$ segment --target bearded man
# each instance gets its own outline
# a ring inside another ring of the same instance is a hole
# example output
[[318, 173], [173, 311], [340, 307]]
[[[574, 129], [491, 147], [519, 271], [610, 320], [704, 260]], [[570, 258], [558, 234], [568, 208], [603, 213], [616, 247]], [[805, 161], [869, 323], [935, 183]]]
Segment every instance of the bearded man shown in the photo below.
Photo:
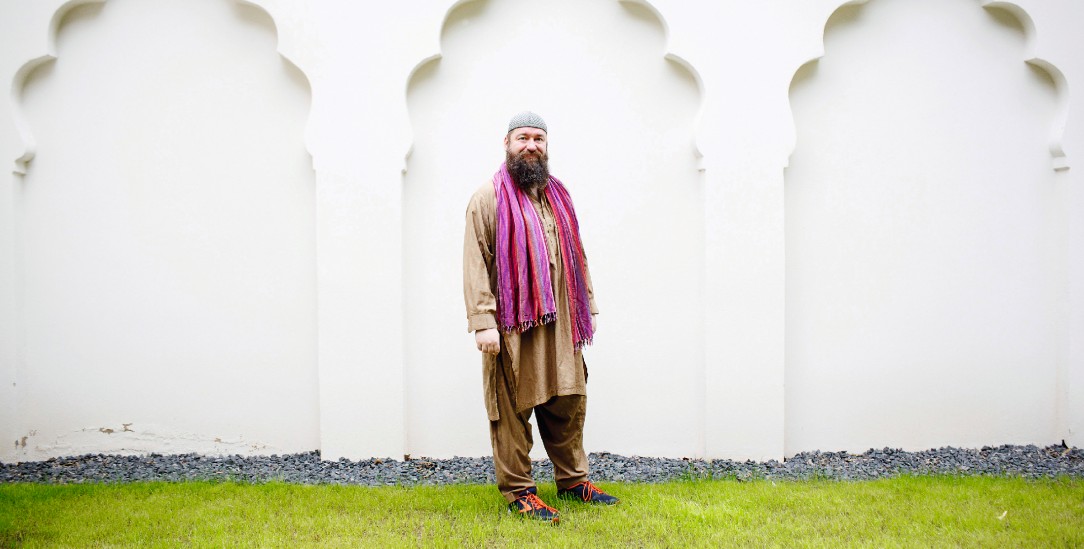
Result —
[[564, 184], [548, 173], [547, 126], [539, 115], [526, 111], [511, 118], [504, 140], [506, 159], [490, 181], [474, 193], [467, 208], [464, 250], [464, 295], [469, 325], [483, 358], [483, 385], [498, 488], [509, 502], [509, 510], [526, 517], [557, 523], [560, 513], [539, 499], [531, 474], [530, 452], [533, 442], [529, 418], [534, 413], [542, 440], [553, 466], [559, 497], [606, 505], [618, 504], [618, 499], [601, 491], [588, 480], [588, 463], [582, 441], [586, 402], [587, 372], [581, 348], [590, 343], [595, 330], [597, 310], [573, 204]]

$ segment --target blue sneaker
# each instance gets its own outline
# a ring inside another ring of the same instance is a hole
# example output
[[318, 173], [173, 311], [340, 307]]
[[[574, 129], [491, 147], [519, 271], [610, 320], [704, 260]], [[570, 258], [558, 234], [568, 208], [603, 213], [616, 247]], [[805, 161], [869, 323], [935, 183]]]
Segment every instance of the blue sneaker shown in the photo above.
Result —
[[518, 513], [520, 517], [533, 519], [551, 523], [555, 525], [559, 523], [559, 513], [556, 509], [545, 504], [536, 494], [536, 488], [532, 487], [519, 493], [518, 497], [508, 505], [509, 512], [514, 512]]
[[619, 499], [604, 492], [589, 481], [584, 481], [573, 486], [568, 489], [558, 491], [557, 497], [563, 499], [576, 499], [586, 503], [605, 505], [614, 505], [620, 502]]

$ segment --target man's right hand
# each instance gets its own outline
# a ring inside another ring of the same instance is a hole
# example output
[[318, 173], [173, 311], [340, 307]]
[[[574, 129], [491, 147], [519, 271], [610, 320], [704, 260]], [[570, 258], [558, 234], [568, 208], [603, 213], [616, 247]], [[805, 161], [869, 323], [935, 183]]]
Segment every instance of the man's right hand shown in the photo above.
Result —
[[475, 331], [477, 349], [484, 353], [495, 355], [499, 354], [500, 350], [500, 335], [498, 330], [494, 328], [479, 330]]

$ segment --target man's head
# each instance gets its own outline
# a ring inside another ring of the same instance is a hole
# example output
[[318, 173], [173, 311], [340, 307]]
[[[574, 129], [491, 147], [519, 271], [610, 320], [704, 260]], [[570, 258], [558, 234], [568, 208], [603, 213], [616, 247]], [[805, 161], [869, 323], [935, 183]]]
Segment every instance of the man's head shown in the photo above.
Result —
[[528, 111], [516, 115], [509, 121], [509, 129], [504, 140], [506, 151], [506, 163], [514, 182], [523, 190], [531, 190], [544, 187], [549, 179], [547, 145], [547, 127], [543, 119], [536, 114]]

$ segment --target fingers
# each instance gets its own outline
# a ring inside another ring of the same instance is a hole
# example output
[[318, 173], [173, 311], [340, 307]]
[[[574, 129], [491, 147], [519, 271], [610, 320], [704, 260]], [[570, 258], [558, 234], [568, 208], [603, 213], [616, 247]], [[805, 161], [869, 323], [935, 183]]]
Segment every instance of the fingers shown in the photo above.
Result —
[[500, 336], [496, 329], [489, 329], [476, 332], [476, 348], [480, 351], [488, 354], [497, 355], [500, 351]]
[[499, 354], [500, 350], [499, 340], [495, 342], [478, 342], [475, 347], [480, 351], [487, 354], [495, 355]]

